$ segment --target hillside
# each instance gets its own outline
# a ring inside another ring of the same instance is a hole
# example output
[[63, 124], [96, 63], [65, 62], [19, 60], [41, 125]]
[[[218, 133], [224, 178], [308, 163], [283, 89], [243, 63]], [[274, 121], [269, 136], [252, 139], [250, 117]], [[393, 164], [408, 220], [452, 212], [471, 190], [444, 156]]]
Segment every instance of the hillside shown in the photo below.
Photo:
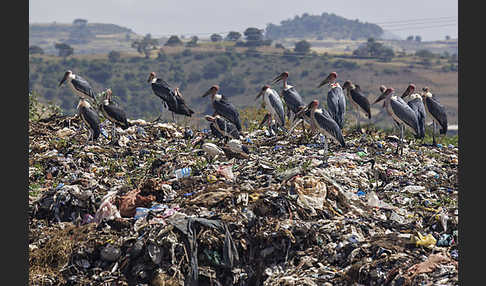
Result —
[[305, 13], [301, 16], [296, 16], [292, 19], [280, 21], [280, 25], [268, 24], [265, 33], [266, 37], [275, 40], [289, 37], [326, 39], [329, 38], [340, 40], [341, 39], [349, 39], [354, 40], [372, 38], [379, 38], [383, 33], [383, 29], [376, 24], [360, 22], [358, 19], [354, 20], [350, 20], [332, 13], [323, 13], [320, 15], [310, 15]]
[[[447, 69], [452, 64], [446, 59], [435, 59], [423, 66], [421, 58], [408, 56], [395, 58], [390, 62], [378, 62], [372, 59], [354, 59], [333, 55], [308, 54], [304, 56], [287, 52], [282, 55], [282, 50], [268, 47], [257, 49], [255, 53], [245, 48], [225, 48], [216, 49], [214, 44], [212, 48], [205, 46], [192, 48], [174, 47], [161, 49], [161, 56], [156, 55], [160, 52], [156, 49], [148, 60], [136, 53], [123, 53], [120, 59], [114, 62], [110, 61], [106, 55], [75, 55], [65, 60], [50, 55], [36, 56], [29, 56], [29, 87], [45, 101], [51, 100], [60, 105], [67, 114], [73, 114], [78, 100], [67, 86], [58, 89], [58, 84], [65, 70], [70, 69], [88, 79], [98, 92], [110, 87], [113, 91], [115, 99], [121, 107], [127, 111], [129, 118], [155, 119], [161, 112], [167, 121], [171, 116], [166, 110], [162, 110], [162, 103], [153, 93], [147, 79], [150, 72], [154, 71], [172, 85], [180, 88], [189, 105], [194, 108], [197, 113], [189, 123], [197, 124], [204, 114], [212, 113], [212, 108], [208, 99], [200, 97], [212, 84], [219, 84], [222, 92], [240, 109], [260, 105], [254, 99], [260, 88], [269, 82], [282, 71], [290, 71], [289, 82], [295, 86], [306, 102], [318, 98], [325, 107], [326, 88], [316, 89], [317, 84], [331, 71], [337, 71], [341, 83], [349, 79], [359, 84], [371, 100], [378, 96], [378, 87], [382, 84], [393, 87], [399, 92], [403, 91], [409, 82], [414, 82], [418, 87], [429, 86], [447, 108], [450, 124], [457, 123], [457, 103], [458, 99], [457, 72]], [[389, 123], [379, 106], [373, 106], [373, 123], [382, 124]], [[353, 112], [349, 109], [348, 116], [349, 120], [354, 120]], [[277, 84], [276, 89], [280, 90], [281, 86]]]
[[107, 53], [112, 50], [128, 51], [131, 50], [131, 42], [140, 36], [134, 33], [131, 29], [112, 24], [98, 23], [88, 23], [84, 25], [51, 23], [49, 24], [29, 24], [29, 46], [35, 45], [41, 47], [46, 54], [57, 54], [57, 50], [53, 47], [57, 43], [66, 43], [70, 45], [74, 48], [76, 54], [86, 54]]

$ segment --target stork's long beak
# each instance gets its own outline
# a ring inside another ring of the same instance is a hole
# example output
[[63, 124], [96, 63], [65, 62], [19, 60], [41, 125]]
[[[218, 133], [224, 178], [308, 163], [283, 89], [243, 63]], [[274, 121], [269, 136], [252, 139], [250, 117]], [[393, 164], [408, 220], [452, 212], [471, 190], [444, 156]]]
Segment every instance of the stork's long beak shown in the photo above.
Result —
[[295, 116], [297, 118], [301, 117], [301, 115], [305, 113], [311, 108], [312, 102], [310, 103], [306, 106], [305, 107], [301, 107], [301, 110], [298, 111]]
[[208, 96], [211, 92], [211, 88], [205, 92], [202, 96], [203, 97], [204, 97]]
[[150, 73], [148, 80], [146, 81], [150, 83], [154, 76], [151, 74]]
[[283, 79], [284, 75], [283, 73], [273, 79], [271, 83], [272, 84], [274, 84], [278, 82]]
[[407, 88], [401, 96], [403, 98], [404, 98], [409, 95], [411, 94], [411, 89], [409, 88]]
[[63, 78], [60, 82], [58, 87], [59, 87], [67, 80], [68, 76], [68, 74], [66, 73]]
[[258, 129], [261, 129], [264, 124], [269, 120], [270, 120], [270, 115], [268, 112], [264, 117], [260, 124], [259, 125]]
[[383, 92], [374, 102], [373, 104], [375, 104], [380, 101], [384, 99], [386, 96], [386, 92]]
[[318, 86], [318, 88], [321, 87], [326, 84], [330, 82], [330, 76], [326, 77]]
[[265, 91], [261, 90], [256, 97], [255, 100], [257, 99], [265, 93], [263, 92]]

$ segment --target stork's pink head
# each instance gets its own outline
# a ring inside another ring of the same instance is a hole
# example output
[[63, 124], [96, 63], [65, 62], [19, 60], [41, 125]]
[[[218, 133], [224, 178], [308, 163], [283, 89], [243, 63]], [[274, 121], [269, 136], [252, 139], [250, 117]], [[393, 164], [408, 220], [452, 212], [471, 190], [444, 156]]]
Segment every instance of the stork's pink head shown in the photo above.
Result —
[[411, 95], [415, 90], [416, 87], [415, 86], [413, 83], [410, 83], [406, 90], [404, 92], [401, 97], [404, 98], [407, 96]]
[[271, 87], [268, 85], [264, 85], [256, 97], [256, 99], [257, 99], [264, 94], [267, 89]]
[[332, 72], [317, 86], [320, 87], [328, 83], [332, 83], [336, 80], [337, 76], [337, 73], [336, 72]]
[[212, 94], [212, 95], [216, 94], [219, 89], [219, 86], [217, 85], [212, 85], [214, 86], [210, 86], [212, 87], [206, 91], [202, 96], [203, 97], [208, 96], [206, 95]]
[[151, 72], [147, 81], [147, 82], [151, 82], [156, 76], [155, 72]]
[[287, 71], [282, 72], [279, 76], [278, 76], [272, 80], [272, 84], [276, 83], [284, 79], [285, 81], [288, 78], [289, 74]]

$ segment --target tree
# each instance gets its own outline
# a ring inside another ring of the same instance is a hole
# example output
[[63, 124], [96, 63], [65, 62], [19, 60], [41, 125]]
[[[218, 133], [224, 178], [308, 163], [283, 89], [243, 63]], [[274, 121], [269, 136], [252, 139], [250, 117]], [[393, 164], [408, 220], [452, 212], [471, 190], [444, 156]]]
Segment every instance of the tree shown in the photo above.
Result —
[[219, 42], [223, 40], [223, 37], [220, 35], [215, 33], [211, 35], [210, 38], [212, 42]]
[[226, 40], [229, 41], [234, 41], [234, 42], [238, 41], [241, 37], [242, 36], [241, 33], [234, 31], [230, 31], [226, 37]]
[[429, 58], [427, 59], [433, 58], [435, 57], [434, 53], [433, 53], [430, 51], [426, 49], [422, 49], [417, 51], [416, 50], [415, 55], [424, 59]]
[[37, 46], [34, 45], [29, 47], [29, 54], [44, 54], [44, 50], [38, 46]]
[[116, 51], [111, 51], [108, 55], [108, 57], [109, 61], [115, 63], [113, 62], [118, 62], [120, 60], [121, 56], [120, 52]]
[[285, 47], [280, 43], [276, 43], [275, 46], [275, 48], [281, 49], [285, 49]]
[[295, 46], [294, 51], [298, 53], [309, 53], [310, 51], [310, 47], [311, 47], [310, 43], [305, 40], [303, 40], [296, 43], [295, 42]]
[[421, 42], [422, 40], [421, 36], [417, 35], [415, 37], [415, 41], [417, 42]]
[[415, 36], [411, 35], [407, 37], [406, 40], [409, 41], [413, 41], [414, 37]]
[[153, 39], [150, 34], [146, 34], [142, 40], [136, 40], [132, 43], [131, 47], [137, 49], [138, 53], [145, 54], [145, 58], [149, 58], [151, 49], [152, 50], [157, 49], [158, 41], [157, 39]]
[[200, 39], [196, 36], [192, 36], [190, 41], [186, 43], [186, 47], [196, 47], [198, 45], [197, 42]]
[[73, 25], [80, 26], [86, 26], [88, 21], [84, 19], [76, 19], [73, 21]]
[[176, 46], [183, 45], [182, 41], [180, 40], [178, 36], [174, 35], [172, 35], [172, 37], [171, 35], [165, 44], [165, 46]]
[[446, 35], [445, 38], [446, 40], [450, 40], [452, 38], [448, 35]]
[[249, 27], [251, 28], [247, 28], [244, 32], [244, 34], [246, 38], [246, 45], [249, 46], [258, 46], [262, 45], [263, 39], [263, 31], [264, 30], [253, 27]]
[[58, 50], [58, 56], [65, 58], [73, 54], [74, 49], [69, 45], [64, 43], [56, 43], [54, 48]]

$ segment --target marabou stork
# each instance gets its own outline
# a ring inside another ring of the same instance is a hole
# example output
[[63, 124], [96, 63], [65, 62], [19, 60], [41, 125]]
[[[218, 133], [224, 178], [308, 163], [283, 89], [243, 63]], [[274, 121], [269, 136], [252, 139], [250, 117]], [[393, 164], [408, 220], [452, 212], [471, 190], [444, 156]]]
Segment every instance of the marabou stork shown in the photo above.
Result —
[[107, 89], [103, 94], [104, 98], [102, 103], [99, 106], [99, 108], [105, 118], [106, 118], [114, 124], [112, 135], [112, 138], [114, 138], [115, 128], [116, 126], [120, 127], [125, 130], [130, 127], [130, 124], [128, 123], [125, 111], [121, 109], [112, 103], [111, 100], [112, 93], [111, 89]]
[[404, 125], [408, 126], [412, 129], [416, 136], [419, 134], [418, 118], [416, 114], [408, 104], [400, 97], [394, 95], [394, 88], [386, 88], [386, 90], [375, 100], [374, 104], [384, 99], [385, 99], [385, 107], [387, 111], [399, 126], [400, 128], [400, 141], [395, 152], [397, 155], [399, 146], [401, 147], [401, 155], [403, 155], [403, 146], [402, 148], [403, 139]]
[[265, 124], [268, 125], [268, 134], [271, 136], [275, 136], [278, 130], [277, 127], [275, 119], [273, 119], [270, 113], [266, 113], [263, 118], [258, 127], [258, 129], [261, 129]]
[[82, 98], [86, 99], [91, 98], [96, 104], [96, 99], [94, 90], [88, 82], [88, 81], [78, 75], [74, 74], [73, 74], [71, 70], [67, 70], [69, 71], [66, 71], [62, 79], [59, 84], [59, 87], [61, 87], [63, 83], [67, 81], [67, 83], [71, 88], [75, 94]]
[[439, 102], [435, 96], [433, 96], [428, 87], [423, 87], [423, 98], [425, 109], [432, 119], [433, 123], [433, 145], [436, 145], [435, 135], [436, 125], [437, 123], [441, 128], [439, 131], [440, 134], [446, 134], [448, 127], [447, 115], [444, 106]]
[[285, 116], [284, 111], [283, 104], [277, 92], [268, 85], [264, 85], [259, 93], [256, 97], [257, 100], [261, 96], [263, 96], [263, 101], [265, 102], [265, 106], [271, 118], [267, 121], [270, 123], [268, 127], [270, 131], [270, 125], [274, 118], [278, 126], [284, 129], [285, 121]]
[[369, 100], [364, 95], [361, 90], [358, 84], [353, 84], [349, 79], [343, 83], [342, 89], [346, 90], [346, 95], [348, 99], [352, 104], [355, 108], [357, 121], [357, 129], [360, 129], [360, 110], [366, 113], [368, 119], [371, 119], [370, 104]]
[[219, 115], [225, 118], [235, 125], [238, 131], [241, 131], [241, 125], [239, 113], [234, 105], [230, 103], [224, 95], [218, 93], [219, 89], [219, 85], [214, 85], [201, 96], [205, 97], [211, 94], [211, 99], [214, 110], [214, 115]]
[[409, 85], [401, 97], [404, 98], [408, 96], [410, 96], [411, 100], [406, 103], [413, 109], [415, 113], [416, 113], [418, 121], [418, 138], [423, 139], [425, 136], [425, 130], [426, 112], [422, 97], [419, 93], [414, 93], [415, 89], [416, 88], [414, 84], [409, 84]]
[[[156, 96], [162, 99], [164, 104], [172, 114], [173, 121], [175, 121], [174, 113], [191, 117], [194, 112], [187, 106], [178, 88], [173, 88], [166, 82], [162, 78], [157, 78], [155, 72], [151, 72], [149, 76], [148, 81], [151, 85], [152, 89]], [[159, 120], [161, 116], [159, 116], [154, 122]]]
[[281, 93], [285, 102], [287, 111], [287, 116], [291, 124], [295, 121], [295, 114], [299, 112], [301, 107], [305, 107], [305, 103], [300, 95], [296, 90], [294, 86], [288, 84], [287, 81], [290, 74], [286, 71], [273, 79], [271, 83], [273, 84], [277, 83], [282, 80], [283, 84], [283, 88]]
[[97, 112], [94, 111], [88, 101], [84, 98], [80, 98], [77, 108], [78, 114], [88, 129], [89, 131], [88, 141], [92, 140], [95, 141], [99, 136], [101, 132], [100, 127], [100, 121]]
[[208, 115], [205, 115], [205, 119], [213, 125], [214, 129], [216, 129], [220, 134], [224, 136], [226, 143], [229, 137], [236, 139], [240, 139], [240, 133], [234, 124], [219, 115], [212, 116]]
[[324, 108], [318, 110], [319, 100], [313, 100], [306, 108], [299, 111], [302, 113], [310, 112], [309, 116], [312, 122], [312, 126], [318, 130], [324, 137], [324, 144], [325, 152], [328, 153], [328, 148], [327, 137], [331, 138], [344, 148], [346, 145], [341, 129], [337, 123], [332, 117], [330, 113]]
[[330, 89], [328, 93], [327, 100], [327, 106], [331, 115], [341, 129], [343, 128], [345, 111], [346, 111], [346, 102], [343, 90], [340, 85], [336, 82], [337, 74], [336, 72], [331, 72], [318, 86], [318, 88], [326, 84], [329, 84]]

